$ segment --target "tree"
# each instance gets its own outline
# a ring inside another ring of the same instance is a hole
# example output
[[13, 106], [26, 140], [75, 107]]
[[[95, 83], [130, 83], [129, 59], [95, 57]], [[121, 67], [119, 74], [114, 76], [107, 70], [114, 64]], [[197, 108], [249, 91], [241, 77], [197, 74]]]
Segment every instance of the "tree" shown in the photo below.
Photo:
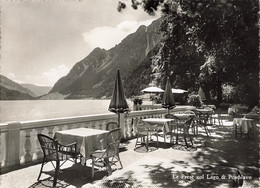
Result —
[[[163, 20], [161, 27], [161, 31], [164, 35], [164, 39], [162, 43], [162, 47], [160, 51], [161, 58], [163, 82], [165, 82], [165, 77], [170, 75], [171, 81], [182, 87], [190, 87], [196, 90], [196, 83], [203, 86], [208, 97], [210, 92], [216, 93], [218, 102], [222, 102], [223, 85], [228, 84], [234, 86], [242, 97], [239, 102], [243, 102], [249, 105], [257, 104], [258, 100], [258, 61], [258, 27], [257, 20], [258, 4], [258, 0], [253, 0], [249, 1], [245, 0], [236, 1], [230, 0], [198, 0], [194, 1], [186, 0], [177, 0], [173, 1], [167, 0], [132, 0], [132, 7], [136, 9], [141, 6], [146, 12], [152, 15], [161, 7]], [[126, 8], [125, 4], [121, 2], [124, 7], [120, 8]]]

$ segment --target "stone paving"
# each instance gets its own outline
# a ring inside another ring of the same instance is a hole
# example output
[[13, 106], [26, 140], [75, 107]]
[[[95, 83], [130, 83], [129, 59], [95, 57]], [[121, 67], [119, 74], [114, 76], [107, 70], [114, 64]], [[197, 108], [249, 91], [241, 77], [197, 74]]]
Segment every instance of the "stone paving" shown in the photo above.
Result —
[[[181, 145], [173, 147], [169, 144], [160, 143], [158, 149], [153, 144], [147, 153], [143, 147], [134, 149], [136, 139], [127, 141], [127, 150], [121, 150], [120, 155], [124, 168], [121, 170], [116, 168], [111, 177], [115, 174], [120, 177], [120, 171], [125, 172], [124, 169], [127, 169], [137, 161], [143, 158], [162, 158], [162, 161], [169, 160], [174, 160], [175, 170], [169, 174], [180, 173], [196, 176], [204, 176], [204, 178], [191, 181], [186, 181], [184, 186], [183, 181], [172, 184], [171, 179], [156, 179], [152, 172], [148, 173], [150, 180], [164, 187], [231, 187], [223, 182], [214, 180], [214, 172], [226, 172], [232, 169], [236, 171], [237, 169], [248, 179], [243, 181], [243, 187], [259, 187], [259, 136], [249, 139], [245, 137], [235, 139], [233, 133], [232, 122], [226, 120], [223, 126], [214, 125], [210, 128], [211, 136], [206, 136], [201, 128], [199, 131], [199, 135], [194, 138], [194, 146], [188, 149]], [[0, 175], [0, 188], [22, 188], [51, 187], [53, 178], [52, 166], [49, 164], [45, 167], [46, 173], [42, 173], [41, 182], [36, 182], [40, 168], [40, 164], [39, 164], [16, 170]], [[61, 168], [63, 169], [58, 178], [57, 187], [100, 187], [102, 179], [109, 178], [105, 172], [100, 172], [96, 173], [94, 179], [91, 178], [91, 169], [89, 166], [85, 167], [81, 165], [68, 162]], [[169, 172], [166, 167], [163, 169], [158, 167], [157, 171]], [[141, 187], [131, 183], [128, 187]], [[127, 187], [126, 185], [118, 185], [118, 187]], [[127, 179], [128, 183], [132, 180]], [[102, 187], [108, 187], [103, 184]]]

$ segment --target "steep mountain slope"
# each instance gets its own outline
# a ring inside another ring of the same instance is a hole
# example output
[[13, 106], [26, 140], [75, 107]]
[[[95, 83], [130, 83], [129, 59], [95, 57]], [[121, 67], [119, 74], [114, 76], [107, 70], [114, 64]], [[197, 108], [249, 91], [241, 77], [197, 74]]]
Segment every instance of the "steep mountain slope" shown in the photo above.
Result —
[[130, 97], [134, 95], [138, 95], [141, 94], [141, 90], [148, 86], [152, 81], [152, 74], [151, 60], [154, 55], [156, 55], [159, 49], [159, 44], [158, 44], [148, 53], [146, 57], [142, 62], [142, 63], [135, 67], [131, 74], [126, 78], [126, 83], [124, 87], [125, 89], [125, 93], [127, 97]]
[[23, 85], [23, 87], [28, 89], [33, 92], [36, 96], [41, 96], [46, 94], [50, 91], [52, 87], [46, 86], [39, 86], [31, 84], [21, 84], [22, 87]]
[[4, 87], [1, 84], [0, 86], [0, 100], [30, 100], [34, 99], [31, 95], [19, 92], [20, 91], [8, 89]]
[[[5, 94], [9, 93], [12, 100], [15, 99], [16, 94], [18, 96], [19, 94], [19, 99], [22, 99], [23, 97], [23, 96], [27, 99], [31, 97], [32, 98], [36, 96], [33, 92], [26, 88], [25, 88], [19, 84], [13, 81], [2, 75], [0, 75], [0, 78], [1, 94], [6, 97], [4, 97], [6, 101], [8, 99], [8, 95], [5, 96]], [[24, 94], [26, 95], [23, 95]]]
[[140, 65], [147, 55], [158, 43], [162, 38], [159, 33], [160, 19], [158, 19], [149, 26], [140, 26], [136, 32], [127, 36], [123, 41], [119, 44], [107, 51], [107, 50], [98, 48], [94, 49], [86, 58], [74, 65], [68, 75], [62, 78], [57, 82], [49, 93], [58, 92], [62, 94], [69, 94], [68, 98], [83, 98], [92, 97], [96, 98], [109, 97], [112, 95], [113, 85], [117, 70], [120, 69], [121, 76], [123, 81], [132, 74], [133, 70]]

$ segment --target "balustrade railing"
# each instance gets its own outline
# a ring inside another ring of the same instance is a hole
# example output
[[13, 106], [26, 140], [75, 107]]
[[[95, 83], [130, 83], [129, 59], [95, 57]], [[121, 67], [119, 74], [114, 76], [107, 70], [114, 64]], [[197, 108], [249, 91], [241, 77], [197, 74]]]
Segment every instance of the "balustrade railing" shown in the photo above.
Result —
[[[99, 114], [95, 115], [81, 116], [61, 118], [41, 120], [34, 121], [16, 122], [12, 122], [0, 124], [0, 172], [8, 171], [14, 167], [25, 164], [32, 164], [39, 161], [43, 155], [37, 138], [37, 134], [45, 134], [53, 137], [55, 132], [60, 130], [64, 130], [83, 127], [89, 128], [100, 129], [105, 129], [108, 122], [113, 121], [117, 121], [118, 117], [117, 115], [112, 113], [106, 114]], [[124, 140], [132, 138], [136, 136], [136, 125], [138, 120], [153, 117], [163, 117], [169, 111], [165, 109], [154, 109], [152, 110], [133, 111], [127, 114], [120, 114], [119, 121], [120, 119], [120, 126], [122, 130]], [[186, 106], [181, 107], [177, 107], [170, 112], [190, 110], [190, 107]]]

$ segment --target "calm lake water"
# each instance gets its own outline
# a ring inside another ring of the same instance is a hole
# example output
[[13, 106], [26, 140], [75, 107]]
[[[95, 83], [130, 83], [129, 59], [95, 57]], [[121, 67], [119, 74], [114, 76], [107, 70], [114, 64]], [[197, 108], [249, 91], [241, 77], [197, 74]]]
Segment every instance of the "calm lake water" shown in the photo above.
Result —
[[[108, 108], [111, 100], [23, 100], [19, 101], [15, 100], [16, 101], [0, 101], [0, 123], [15, 121], [37, 120], [42, 119], [56, 118], [74, 116], [89, 115], [96, 114], [109, 113]], [[127, 101], [131, 109], [132, 105], [131, 101]]]

